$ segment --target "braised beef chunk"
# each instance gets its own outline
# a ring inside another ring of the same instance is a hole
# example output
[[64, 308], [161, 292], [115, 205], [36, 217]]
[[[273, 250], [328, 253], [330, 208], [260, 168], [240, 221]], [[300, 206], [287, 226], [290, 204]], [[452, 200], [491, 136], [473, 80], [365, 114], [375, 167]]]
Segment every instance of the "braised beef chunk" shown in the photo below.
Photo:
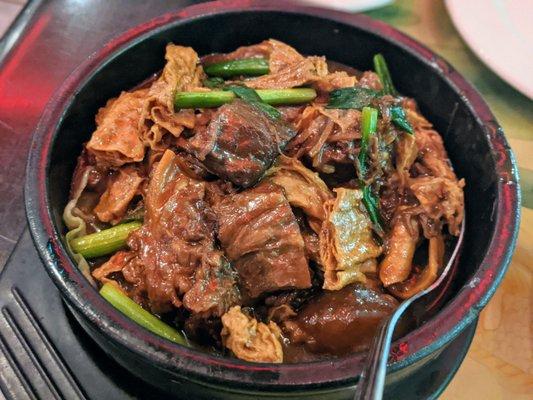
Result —
[[184, 306], [194, 313], [206, 316], [220, 316], [232, 306], [236, 304], [240, 299], [240, 294], [236, 285], [237, 278], [236, 273], [225, 258], [221, 252], [213, 252], [212, 255], [205, 260], [195, 274], [195, 282], [190, 290], [184, 295], [183, 300]]
[[209, 211], [204, 200], [205, 183], [188, 178], [179, 170], [175, 154], [168, 150], [154, 169], [147, 191], [146, 202], [146, 214], [143, 227], [131, 235], [128, 241], [130, 247], [137, 255], [138, 261], [130, 263], [124, 268], [123, 273], [126, 280], [135, 286], [137, 294], [148, 298], [152, 312], [164, 312], [181, 306], [180, 297], [193, 287], [195, 271], [202, 266], [210, 252], [214, 250], [213, 222], [209, 217]]
[[236, 100], [220, 107], [205, 130], [199, 130], [193, 138], [188, 142], [187, 146], [205, 166], [211, 172], [242, 187], [249, 187], [258, 181], [290, 139], [295, 135], [294, 131], [281, 120], [276, 121], [254, 106], [240, 100]]
[[255, 188], [229, 196], [215, 206], [219, 227], [218, 236], [227, 256], [233, 262], [240, 276], [242, 286], [248, 295], [255, 298], [266, 292], [291, 288], [307, 288], [311, 286], [311, 279], [304, 251], [304, 243], [295, 217], [281, 188], [273, 184], [263, 184]]
[[392, 313], [399, 303], [393, 297], [371, 289], [359, 284], [354, 284], [337, 291], [325, 291], [317, 297], [309, 301], [295, 318], [284, 322], [283, 329], [290, 339], [292, 344], [303, 344], [307, 351], [319, 354], [341, 355], [366, 349], [369, 345], [381, 320]]
[[[130, 295], [140, 303], [149, 305], [150, 310], [156, 313], [167, 312], [182, 305], [182, 296], [186, 308], [203, 315], [221, 315], [237, 301], [236, 277], [227, 262], [214, 246], [215, 219], [204, 198], [206, 183], [189, 178], [181, 172], [176, 155], [171, 150], [167, 150], [152, 172], [146, 195], [146, 214], [142, 228], [131, 234], [128, 240], [130, 251], [118, 253], [107, 262], [93, 272], [93, 276], [104, 283], [110, 273], [121, 271], [130, 288]], [[200, 291], [205, 297], [200, 300]]]

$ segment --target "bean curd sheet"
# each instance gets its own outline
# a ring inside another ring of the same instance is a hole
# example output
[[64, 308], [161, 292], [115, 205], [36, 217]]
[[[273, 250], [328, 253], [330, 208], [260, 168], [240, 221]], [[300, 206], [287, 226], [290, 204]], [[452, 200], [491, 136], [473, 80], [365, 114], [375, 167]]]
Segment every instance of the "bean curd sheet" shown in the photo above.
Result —
[[[89, 259], [73, 253], [80, 267], [96, 286], [111, 285], [188, 338], [191, 346], [252, 362], [299, 362], [339, 356], [367, 349], [381, 320], [391, 314], [400, 302], [432, 284], [443, 265], [443, 245], [459, 233], [463, 217], [463, 180], [456, 178], [440, 136], [418, 110], [415, 100], [398, 94], [381, 68], [363, 73], [317, 56], [305, 56], [286, 44], [272, 39], [225, 54], [199, 55], [191, 48], [168, 43], [163, 71], [133, 89], [122, 92], [102, 106], [95, 118], [96, 129], [80, 154], [72, 180], [70, 198], [64, 213], [68, 242], [131, 221], [141, 221], [143, 226], [131, 232], [118, 251]], [[264, 63], [248, 75], [244, 69], [232, 75], [231, 67], [253, 64], [255, 60]], [[197, 96], [199, 103], [183, 107], [178, 105], [177, 96]], [[205, 101], [222, 93], [225, 100], [216, 106]], [[299, 88], [311, 89], [312, 98], [297, 97]], [[205, 71], [225, 70], [223, 77], [208, 76]], [[251, 60], [237, 65], [232, 61]]]

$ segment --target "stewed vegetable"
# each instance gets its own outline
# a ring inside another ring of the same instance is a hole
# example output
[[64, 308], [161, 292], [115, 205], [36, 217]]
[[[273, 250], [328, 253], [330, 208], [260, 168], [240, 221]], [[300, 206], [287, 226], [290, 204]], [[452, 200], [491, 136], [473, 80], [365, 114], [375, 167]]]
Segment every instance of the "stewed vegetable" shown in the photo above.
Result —
[[73, 239], [70, 244], [73, 251], [80, 254], [84, 257], [89, 258], [93, 258], [103, 256], [112, 253], [125, 246], [126, 240], [131, 232], [138, 229], [142, 226], [142, 223], [137, 221], [134, 221], [122, 224], [85, 236]]
[[[206, 92], [176, 92], [174, 99], [174, 105], [176, 109], [191, 108], [205, 108], [218, 107], [224, 104], [229, 103], [234, 100], [237, 96], [232, 90], [214, 90]], [[316, 98], [317, 94], [315, 90], [311, 88], [292, 88], [290, 89], [264, 89], [255, 91], [262, 102], [273, 106], [302, 104], [310, 102]]]
[[243, 75], [248, 76], [256, 76], [268, 74], [269, 68], [268, 60], [260, 58], [251, 58], [247, 59], [240, 59], [211, 64], [204, 66], [204, 70], [207, 75], [226, 78]]
[[140, 325], [148, 329], [154, 333], [178, 344], [187, 345], [187, 342], [183, 336], [177, 331], [144, 309], [111, 283], [105, 283], [100, 290], [100, 294], [116, 308], [128, 317]]

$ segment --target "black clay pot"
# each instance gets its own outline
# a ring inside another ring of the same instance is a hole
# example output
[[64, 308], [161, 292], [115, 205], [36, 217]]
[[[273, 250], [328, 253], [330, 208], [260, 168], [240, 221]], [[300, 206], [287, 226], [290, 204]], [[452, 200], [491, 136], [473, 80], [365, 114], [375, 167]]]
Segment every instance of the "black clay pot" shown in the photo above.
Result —
[[79, 322], [110, 355], [134, 374], [181, 397], [204, 395], [209, 398], [252, 398], [260, 396], [309, 396], [313, 398], [347, 398], [363, 365], [364, 353], [327, 361], [288, 365], [254, 364], [214, 356], [174, 344], [152, 334], [134, 323], [112, 308], [83, 277], [65, 250], [61, 213], [67, 201], [70, 180], [77, 156], [94, 129], [94, 115], [106, 100], [135, 85], [163, 67], [164, 47], [168, 41], [191, 46], [201, 54], [224, 52], [271, 37], [287, 42], [305, 54], [317, 54], [362, 70], [371, 69], [372, 55], [380, 51], [387, 58], [396, 87], [404, 94], [416, 98], [423, 113], [443, 136], [447, 150], [458, 175], [466, 179], [466, 240], [454, 282], [449, 289], [450, 298], [438, 313], [394, 344], [387, 385], [416, 375], [417, 371], [446, 348], [457, 335], [473, 322], [500, 282], [511, 257], [518, 229], [520, 196], [514, 159], [501, 130], [487, 106], [474, 89], [449, 65], [426, 48], [388, 26], [364, 16], [299, 7], [284, 3], [237, 0], [225, 2], [206, 3], [163, 16], [127, 32], [90, 57], [64, 84], [47, 107], [34, 137], [27, 169], [26, 196], [27, 215], [34, 240], [49, 274]]

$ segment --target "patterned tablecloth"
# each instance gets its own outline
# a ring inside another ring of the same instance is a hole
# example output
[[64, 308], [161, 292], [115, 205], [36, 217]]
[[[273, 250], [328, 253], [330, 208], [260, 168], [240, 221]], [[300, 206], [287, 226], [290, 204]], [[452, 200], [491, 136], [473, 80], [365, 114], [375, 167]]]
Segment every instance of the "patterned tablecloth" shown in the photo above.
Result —
[[392, 5], [367, 13], [371, 17], [382, 20], [415, 38], [449, 61], [454, 67], [473, 83], [486, 100], [502, 126], [517, 159], [520, 171], [523, 198], [522, 219], [517, 248], [508, 272], [496, 294], [482, 313], [474, 340], [465, 360], [454, 379], [441, 398], [446, 400], [497, 399], [531, 399], [533, 391], [533, 288], [532, 281], [533, 259], [533, 101], [524, 96], [507, 84], [491, 71], [473, 54], [462, 40], [450, 19], [443, 1], [425, 0], [398, 0]]

